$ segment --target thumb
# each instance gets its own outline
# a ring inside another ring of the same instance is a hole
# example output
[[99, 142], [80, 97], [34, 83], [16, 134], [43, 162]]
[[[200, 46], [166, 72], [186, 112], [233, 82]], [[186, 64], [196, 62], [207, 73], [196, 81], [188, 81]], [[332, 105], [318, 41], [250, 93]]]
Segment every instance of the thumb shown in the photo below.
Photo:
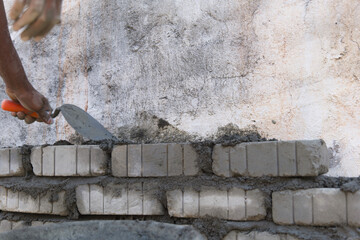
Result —
[[52, 111], [52, 109], [47, 99], [44, 96], [43, 101], [43, 107], [37, 112], [42, 120], [44, 122], [48, 124], [52, 124], [53, 122], [53, 120], [50, 115]]

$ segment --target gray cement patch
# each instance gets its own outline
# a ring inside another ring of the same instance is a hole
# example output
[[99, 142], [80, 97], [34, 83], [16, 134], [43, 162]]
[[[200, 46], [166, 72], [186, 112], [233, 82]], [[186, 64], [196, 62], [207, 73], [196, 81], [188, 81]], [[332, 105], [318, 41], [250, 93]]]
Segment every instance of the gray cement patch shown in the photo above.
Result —
[[152, 240], [185, 239], [203, 240], [207, 239], [191, 226], [185, 226], [154, 222], [150, 221], [85, 221], [81, 222], [73, 222], [54, 224], [17, 230], [2, 234], [0, 234], [0, 239], [5, 240], [46, 240], [50, 239], [65, 240], [96, 240], [100, 239], [113, 240]]

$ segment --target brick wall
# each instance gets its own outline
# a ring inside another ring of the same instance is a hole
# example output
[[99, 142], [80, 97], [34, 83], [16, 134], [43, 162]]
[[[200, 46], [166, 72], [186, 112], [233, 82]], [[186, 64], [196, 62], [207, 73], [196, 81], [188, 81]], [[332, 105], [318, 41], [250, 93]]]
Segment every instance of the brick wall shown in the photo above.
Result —
[[[201, 151], [200, 145], [175, 143], [167, 144], [134, 144], [114, 146], [111, 152], [105, 152], [98, 146], [45, 146], [33, 147], [30, 152], [23, 148], [0, 149], [0, 233], [18, 228], [41, 225], [48, 222], [74, 221], [90, 219], [130, 219], [163, 221], [178, 224], [190, 224], [196, 227], [210, 239], [332, 239], [346, 239], [350, 236], [360, 239], [357, 229], [360, 225], [360, 195], [358, 179], [352, 178], [332, 178], [318, 175], [328, 172], [328, 164], [327, 147], [322, 140], [290, 141], [243, 143], [232, 146], [204, 145], [209, 151]], [[204, 171], [204, 158], [208, 158], [212, 172]], [[212, 229], [216, 222], [218, 230]], [[331, 234], [327, 230], [331, 226]]]

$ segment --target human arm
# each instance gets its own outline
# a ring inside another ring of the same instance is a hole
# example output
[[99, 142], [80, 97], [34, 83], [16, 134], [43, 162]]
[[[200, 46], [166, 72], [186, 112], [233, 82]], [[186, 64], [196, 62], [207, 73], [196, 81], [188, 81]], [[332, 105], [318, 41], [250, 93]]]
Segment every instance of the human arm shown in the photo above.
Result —
[[[39, 114], [41, 120], [49, 124], [53, 121], [52, 120], [49, 114], [52, 110], [47, 99], [34, 88], [28, 80], [20, 59], [14, 47], [8, 30], [8, 26], [4, 7], [3, 0], [0, 0], [0, 75], [4, 80], [6, 87], [6, 92], [12, 100], [20, 103], [26, 108]], [[20, 112], [15, 115], [20, 119], [24, 119], [26, 123], [31, 123], [36, 120], [22, 112]]]

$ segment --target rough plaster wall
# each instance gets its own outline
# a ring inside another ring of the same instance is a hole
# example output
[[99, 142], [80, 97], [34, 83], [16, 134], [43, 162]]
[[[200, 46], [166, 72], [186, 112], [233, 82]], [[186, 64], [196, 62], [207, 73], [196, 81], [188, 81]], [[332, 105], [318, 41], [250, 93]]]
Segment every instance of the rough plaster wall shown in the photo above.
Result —
[[[360, 34], [358, 24], [360, 20], [360, 3], [356, 0], [270, 0], [166, 0], [140, 1], [120, 0], [92, 1], [64, 0], [62, 22], [46, 39], [39, 43], [21, 43], [17, 32], [12, 34], [30, 79], [37, 88], [48, 97], [54, 107], [66, 103], [73, 103], [85, 109], [115, 134], [124, 125], [135, 125], [139, 119], [138, 114], [144, 111], [165, 119], [180, 129], [203, 136], [216, 132], [217, 127], [233, 122], [242, 128], [254, 126], [265, 135], [285, 140], [323, 138], [335, 154], [329, 175], [358, 176], [360, 172], [360, 114], [359, 110], [360, 72], [359, 68]], [[39, 124], [27, 126], [1, 111], [0, 116], [4, 128], [0, 146], [51, 143], [58, 139], [68, 139], [74, 132], [61, 117], [56, 119], [56, 124], [50, 127]], [[13, 0], [5, 0], [8, 10]], [[1, 89], [0, 97], [4, 99], [5, 93]]]

